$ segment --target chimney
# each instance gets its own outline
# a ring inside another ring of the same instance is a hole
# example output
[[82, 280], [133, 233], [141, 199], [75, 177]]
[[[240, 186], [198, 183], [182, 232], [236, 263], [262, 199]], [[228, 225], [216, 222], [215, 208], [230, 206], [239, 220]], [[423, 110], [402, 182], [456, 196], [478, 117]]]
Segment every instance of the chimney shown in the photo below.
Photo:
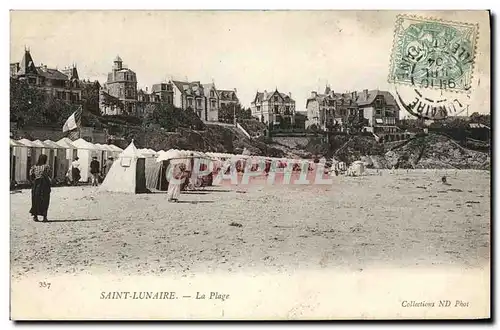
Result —
[[292, 97], [292, 93], [290, 91], [289, 94], [290, 100]]
[[148, 90], [148, 87], [147, 86], [145, 88], [147, 94]]
[[363, 90], [365, 98], [368, 99], [368, 94], [369, 96], [368, 91], [368, 89], [365, 89]]
[[311, 94], [311, 98], [316, 98], [317, 96], [317, 92], [316, 91], [312, 91]]
[[264, 100], [266, 100], [268, 96], [268, 94], [267, 90], [264, 90]]

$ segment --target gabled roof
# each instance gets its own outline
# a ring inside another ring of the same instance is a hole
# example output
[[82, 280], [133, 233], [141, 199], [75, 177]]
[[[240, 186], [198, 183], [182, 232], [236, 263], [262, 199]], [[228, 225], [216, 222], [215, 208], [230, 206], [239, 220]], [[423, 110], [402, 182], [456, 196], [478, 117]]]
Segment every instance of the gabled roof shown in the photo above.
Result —
[[258, 100], [259, 102], [268, 101], [273, 96], [276, 94], [280, 96], [285, 102], [294, 102], [294, 100], [288, 95], [284, 93], [281, 93], [276, 90], [272, 92], [270, 92], [267, 94], [267, 98], [264, 97], [264, 93], [257, 92], [255, 97], [254, 102]]
[[173, 84], [180, 90], [182, 94], [196, 96], [200, 96], [204, 95], [203, 87], [201, 83], [199, 82], [188, 82], [176, 81], [172, 81]]
[[221, 100], [232, 101], [237, 101], [238, 99], [235, 91], [233, 90], [218, 90]]
[[210, 83], [208, 84], [202, 84], [202, 85], [204, 92], [205, 96], [208, 97], [210, 96], [210, 91], [215, 91], [216, 96], [219, 97], [220, 97], [219, 90], [217, 90], [214, 83]]
[[363, 105], [368, 105], [374, 102], [375, 98], [378, 96], [383, 96], [385, 100], [386, 104], [391, 105], [397, 106], [396, 100], [390, 92], [386, 91], [375, 90], [371, 90], [369, 92], [368, 90], [368, 95], [364, 92], [365, 91], [357, 92], [357, 96], [358, 96], [356, 101], [358, 105], [362, 106]]
[[34, 63], [29, 50], [26, 50], [24, 55], [20, 63], [19, 64], [19, 70], [16, 75], [36, 74], [37, 74], [37, 70]]

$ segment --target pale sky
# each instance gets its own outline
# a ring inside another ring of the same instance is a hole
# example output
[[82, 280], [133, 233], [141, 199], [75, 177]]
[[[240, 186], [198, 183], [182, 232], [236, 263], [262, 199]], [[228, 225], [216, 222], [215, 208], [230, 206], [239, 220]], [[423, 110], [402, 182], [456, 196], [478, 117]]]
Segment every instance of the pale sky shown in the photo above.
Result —
[[[136, 72], [140, 89], [170, 78], [210, 83], [213, 79], [219, 89], [237, 89], [242, 106], [249, 107], [256, 91], [273, 90], [277, 87], [280, 92], [291, 92], [298, 111], [304, 111], [306, 99], [314, 89], [323, 92], [327, 81], [335, 92], [369, 89], [391, 89], [387, 81], [396, 15], [401, 12], [390, 11], [212, 11], [41, 11], [12, 11], [11, 16], [11, 39], [10, 62], [21, 61], [25, 46], [29, 47], [36, 65], [44, 64], [60, 68], [76, 62], [81, 79], [99, 80], [103, 84], [117, 54], [121, 56], [125, 65]], [[479, 24], [479, 34], [470, 110], [486, 113], [490, 111], [490, 69], [489, 24], [487, 12], [423, 12], [424, 16]]]

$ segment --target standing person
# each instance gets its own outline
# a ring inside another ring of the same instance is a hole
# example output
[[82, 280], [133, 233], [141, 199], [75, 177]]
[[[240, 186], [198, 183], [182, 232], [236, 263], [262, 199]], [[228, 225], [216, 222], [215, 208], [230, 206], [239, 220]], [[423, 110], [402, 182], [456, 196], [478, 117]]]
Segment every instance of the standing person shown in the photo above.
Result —
[[179, 164], [175, 164], [172, 173], [172, 178], [169, 182], [167, 196], [167, 200], [170, 202], [177, 202], [180, 195], [181, 189], [181, 184], [187, 176], [190, 173], [186, 171], [186, 165], [183, 163]]
[[110, 168], [111, 170], [111, 165], [112, 167], [114, 160], [113, 162], [113, 157], [108, 157], [108, 159], [105, 164], [105, 171], [104, 176], [106, 177], [109, 172]]
[[96, 156], [94, 156], [90, 164], [90, 170], [92, 178], [92, 186], [98, 186], [99, 181], [100, 165], [99, 161], [98, 161]]
[[30, 212], [34, 221], [38, 221], [38, 215], [43, 216], [43, 221], [47, 223], [47, 213], [50, 201], [51, 185], [50, 175], [51, 169], [49, 165], [47, 165], [47, 156], [41, 153], [36, 164], [30, 168], [30, 178], [32, 182], [31, 201], [31, 207]]
[[79, 158], [75, 156], [74, 160], [71, 165], [71, 176], [73, 184], [74, 185], [76, 186], [78, 183], [81, 177], [80, 172], [80, 167]]

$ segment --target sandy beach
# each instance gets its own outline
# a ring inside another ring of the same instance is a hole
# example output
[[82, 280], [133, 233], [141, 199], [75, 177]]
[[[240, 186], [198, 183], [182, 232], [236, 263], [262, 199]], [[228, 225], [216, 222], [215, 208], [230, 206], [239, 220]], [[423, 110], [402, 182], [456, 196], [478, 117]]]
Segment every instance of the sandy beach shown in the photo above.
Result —
[[[157, 275], [165, 272], [183, 274], [221, 272], [291, 272], [318, 268], [360, 270], [376, 267], [400, 268], [404, 267], [455, 266], [466, 269], [489, 265], [490, 251], [490, 172], [480, 171], [403, 170], [392, 173], [385, 171], [380, 176], [372, 172], [360, 177], [334, 177], [332, 185], [267, 185], [256, 182], [250, 185], [224, 185], [182, 194], [180, 204], [167, 203], [165, 194], [126, 195], [100, 192], [94, 187], [53, 187], [48, 223], [35, 223], [29, 217], [30, 190], [11, 194], [11, 274], [14, 279], [39, 273], [56, 275], [73, 274]], [[440, 179], [446, 172], [450, 185], [443, 185]]]

